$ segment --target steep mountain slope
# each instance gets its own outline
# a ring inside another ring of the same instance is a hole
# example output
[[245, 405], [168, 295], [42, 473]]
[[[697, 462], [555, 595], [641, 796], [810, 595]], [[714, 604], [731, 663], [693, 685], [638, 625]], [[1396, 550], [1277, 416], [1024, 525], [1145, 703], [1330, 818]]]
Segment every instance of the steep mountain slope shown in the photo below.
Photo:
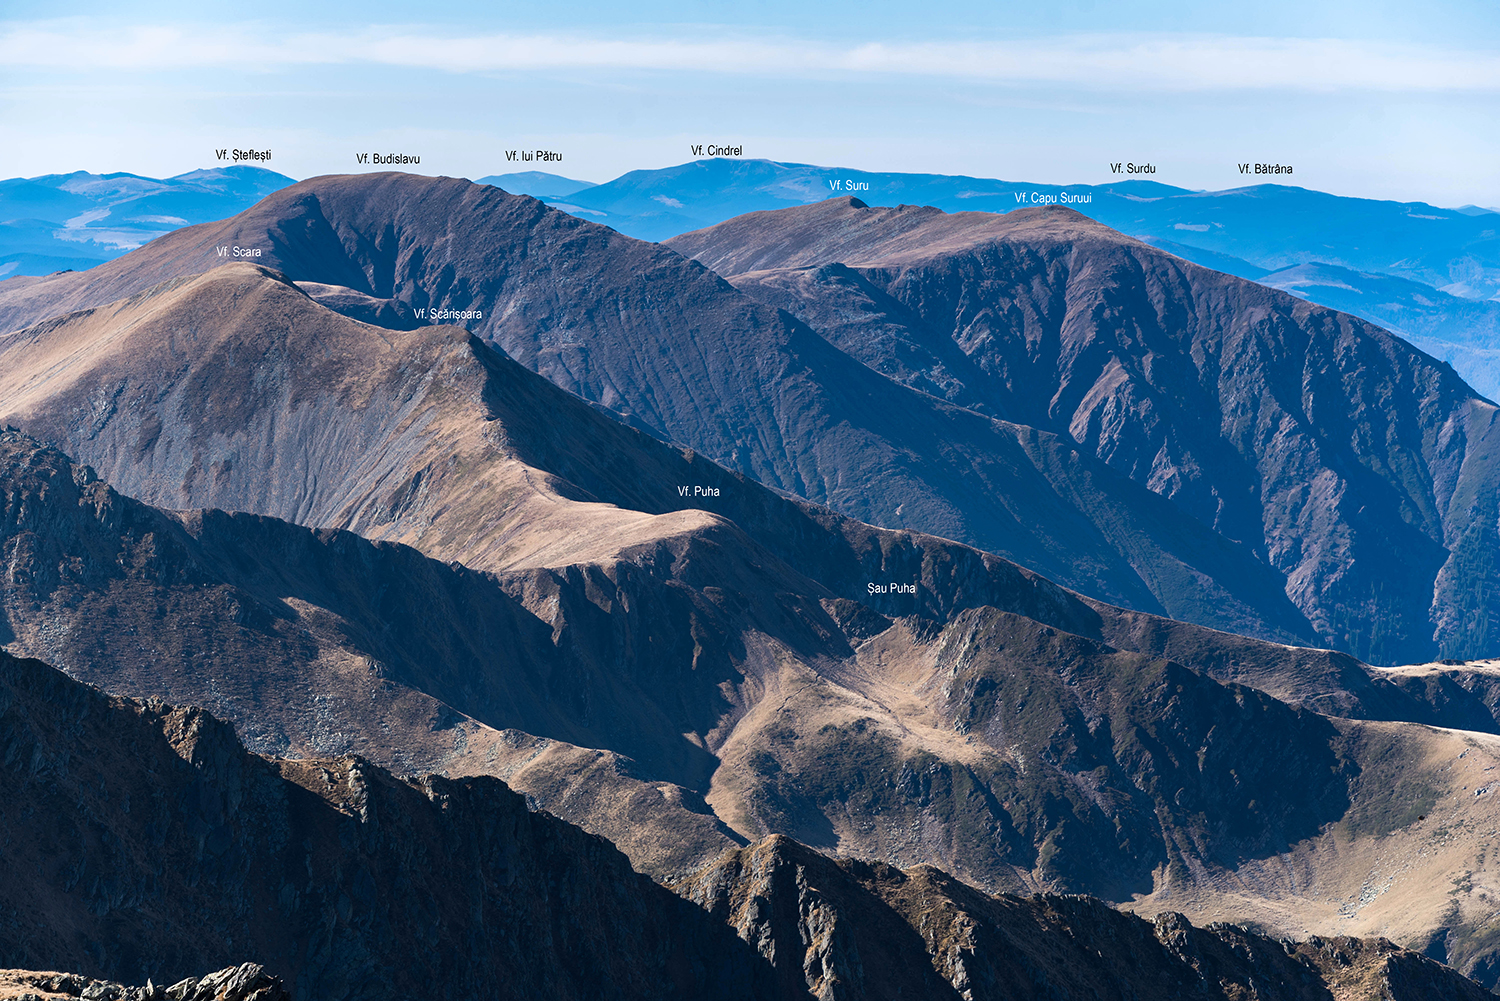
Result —
[[1316, 263], [1296, 266], [1255, 278], [1260, 283], [1361, 317], [1399, 334], [1430, 354], [1450, 363], [1469, 384], [1492, 401], [1500, 398], [1500, 300], [1478, 301], [1447, 294], [1427, 285], [1386, 275], [1372, 274]]
[[[1241, 259], [1269, 271], [1315, 262], [1408, 278], [1472, 300], [1493, 298], [1500, 289], [1500, 245], [1495, 234], [1495, 210], [1468, 206], [1453, 210], [1424, 203], [1351, 198], [1285, 184], [1256, 184], [1220, 191], [1193, 191], [1152, 181], [1126, 181], [1099, 185], [1026, 182], [962, 176], [884, 172], [753, 159], [707, 158], [658, 169], [632, 171], [599, 185], [538, 171], [490, 175], [477, 182], [541, 198], [563, 210], [643, 240], [662, 240], [752, 212], [778, 209], [853, 194], [873, 203], [930, 205], [949, 211], [1005, 212], [1045, 204], [1064, 204], [1133, 237], [1174, 243], [1173, 252], [1210, 267], [1198, 254]], [[0, 237], [0, 276], [16, 251], [48, 256], [58, 266], [90, 267], [119, 251], [90, 241], [119, 231], [129, 246], [181, 226], [226, 216], [255, 200], [242, 194], [253, 177], [266, 179], [254, 198], [293, 182], [269, 171], [242, 166], [198, 171], [161, 181], [128, 174], [93, 175], [82, 173], [0, 181], [0, 227], [14, 234]], [[10, 274], [46, 274], [47, 261], [25, 260]], [[191, 194], [220, 196], [195, 203]], [[84, 258], [72, 265], [62, 263], [77, 254]]]
[[8, 808], [1, 817], [8, 861], [0, 885], [0, 963], [9, 966], [61, 966], [113, 980], [174, 982], [191, 972], [221, 965], [228, 954], [249, 955], [285, 980], [298, 999], [486, 996], [501, 998], [771, 997], [765, 962], [727, 929], [704, 920], [700, 911], [632, 871], [623, 856], [606, 843], [546, 814], [530, 813], [520, 797], [492, 779], [402, 781], [356, 757], [271, 762], [246, 753], [230, 727], [200, 710], [108, 699], [41, 664], [0, 655], [0, 739], [8, 750], [0, 776]]
[[[119, 496], [61, 455], [12, 432], [5, 435], [4, 609], [9, 649], [45, 657], [116, 692], [201, 703], [241, 725], [257, 748], [307, 756], [357, 751], [393, 768], [504, 775], [547, 808], [614, 838], [655, 874], [681, 872], [728, 845], [785, 832], [821, 846], [908, 863], [937, 862], [982, 887], [1084, 889], [1213, 918], [1241, 912], [1274, 928], [1315, 919], [1307, 933], [1391, 931], [1410, 944], [1452, 934], [1454, 959], [1477, 964], [1494, 951], [1485, 931], [1487, 798], [1472, 798], [1445, 770], [1470, 737], [1432, 736], [1421, 726], [1335, 725], [1309, 711], [1495, 729], [1491, 706], [1468, 688], [1376, 675], [1348, 657], [1243, 639], [1086, 601], [1003, 560], [933, 537], [870, 528], [783, 496], [613, 421], [454, 327], [388, 332], [338, 317], [273, 275], [241, 265], [159, 288], [135, 301], [33, 327], [4, 357], [37, 361], [3, 372], [31, 415], [144, 491], [325, 521], [316, 532], [261, 515], [157, 512]], [[1428, 847], [1413, 799], [1468, 825], [1367, 901], [1361, 872], [1340, 861]], [[1473, 872], [1457, 918], [1439, 885]], [[1297, 709], [1215, 676], [1303, 703]], [[713, 487], [718, 494], [682, 497], [678, 485]], [[419, 547], [371, 543], [334, 527]]]
[[[963, 997], [999, 1001], [1044, 996], [1241, 998], [1248, 988], [1269, 999], [1350, 998], [1476, 1000], [1486, 993], [1454, 972], [1384, 941], [1278, 942], [1225, 926], [1199, 931], [1175, 914], [1148, 923], [1084, 898], [989, 898], [937, 871], [831, 861], [781, 837], [732, 853], [677, 886], [685, 900], [633, 872], [610, 846], [544, 814], [529, 813], [518, 797], [493, 780], [398, 779], [356, 757], [273, 762], [248, 754], [224, 724], [202, 711], [106, 698], [39, 663], [0, 655], [0, 735], [9, 751], [0, 770], [8, 861], [0, 883], [5, 909], [0, 963], [46, 959], [106, 978], [169, 980], [194, 960], [212, 962], [233, 947], [254, 955], [301, 1000], [409, 996], [819, 998]], [[173, 997], [271, 1001], [276, 985], [250, 965], [173, 986]], [[29, 978], [41, 988], [77, 997], [81, 977]], [[131, 996], [167, 997], [160, 988]]]
[[1282, 575], [1285, 591], [1327, 644], [1380, 663], [1490, 655], [1500, 592], [1484, 554], [1497, 546], [1495, 510], [1500, 486], [1495, 407], [1472, 393], [1448, 368], [1376, 327], [1162, 253], [1060, 208], [1018, 211], [1002, 217], [914, 208], [878, 209], [847, 199], [745, 217], [672, 240], [670, 245], [733, 277], [739, 288], [802, 317], [839, 347], [890, 377], [1007, 419], [1064, 434], [1123, 474], [1171, 500], [1179, 511], [1250, 548]]
[[[761, 532], [809, 553], [801, 563], [827, 583], [810, 580], [721, 520], [690, 534], [663, 517], [665, 538], [642, 540], [601, 561], [553, 568], [514, 568], [499, 581], [339, 533], [317, 535], [269, 519], [211, 512], [172, 518], [119, 497], [61, 456], [10, 432], [4, 436], [7, 583], [4, 638], [14, 649], [44, 656], [112, 690], [205, 704], [237, 721], [260, 751], [302, 754], [360, 752], [406, 772], [440, 768], [517, 774], [522, 788], [556, 811], [590, 825], [667, 868], [721, 847], [733, 836], [705, 805], [641, 823], [618, 813], [641, 793], [690, 803], [711, 791], [714, 751], [739, 713], [765, 700], [782, 668], [815, 677], [818, 662], [849, 656], [847, 633], [891, 627], [876, 610], [920, 610], [940, 618], [974, 603], [1006, 606], [1068, 629], [1130, 638], [1143, 623], [1104, 606], [1095, 608], [1015, 568], [935, 540], [872, 531], [834, 518], [829, 530], [792, 504], [765, 494], [769, 511], [739, 505]], [[1237, 650], [1224, 636], [1213, 652], [1257, 665], [1258, 681], [1349, 711], [1433, 717], [1431, 708], [1322, 654], [1259, 644]], [[560, 779], [581, 760], [564, 746], [547, 751], [553, 767], [533, 759], [556, 743], [607, 749], [611, 761], [583, 757], [610, 786], [596, 805], [580, 800], [576, 783]], [[505, 516], [551, 501], [555, 523], [608, 526], [613, 509], [535, 490]], [[1207, 638], [1162, 621], [1143, 641], [1189, 651]], [[911, 580], [921, 595], [869, 595], [865, 583]], [[667, 449], [589, 413], [600, 428], [640, 438], [647, 448]], [[834, 598], [833, 587], [861, 598], [868, 606]], [[986, 853], [984, 867], [1009, 863]], [[541, 481], [547, 474], [510, 464]], [[1462, 715], [1450, 704], [1441, 719]]]
[[[957, 609], [987, 604], [1123, 648], [1208, 665], [1215, 674], [1338, 713], [1413, 720], [1420, 707], [1385, 703], [1390, 690], [1373, 690], [1369, 673], [1347, 658], [1240, 640], [1086, 601], [992, 556], [916, 533], [882, 532], [775, 494], [694, 454], [673, 449], [606, 418], [455, 328], [429, 327], [403, 333], [373, 328], [333, 314], [265, 271], [241, 264], [161, 287], [117, 306], [50, 321], [0, 342], [0, 398], [28, 428], [86, 459], [125, 492], [169, 508], [214, 506], [411, 544], [432, 557], [498, 573], [617, 561], [627, 551], [674, 553], [664, 567], [713, 538], [716, 554], [730, 538], [740, 564], [728, 570], [718, 554], [707, 562], [734, 581], [774, 579], [771, 591], [855, 600], [885, 614], [921, 613], [942, 621]], [[756, 546], [783, 562], [773, 569]], [[1455, 717], [1467, 726], [1489, 715]]]
[[[805, 980], [819, 997], [984, 999], [1045, 998], [1295, 998], [1483, 999], [1491, 995], [1434, 962], [1381, 941], [1314, 938], [1302, 943], [1271, 941], [1245, 929], [1221, 924], [1195, 929], [1177, 913], [1165, 912], [1149, 924], [1121, 914], [1088, 897], [990, 898], [928, 866], [903, 871], [887, 865], [824, 858], [787, 839], [773, 838], [729, 854], [674, 887], [774, 955], [804, 955]], [[924, 946], [932, 967], [920, 962]], [[783, 984], [794, 986], [782, 965]]]
[[[604, 404], [738, 470], [872, 523], [932, 532], [1004, 555], [1085, 593], [1142, 610], [1284, 641], [1309, 643], [1315, 635], [1270, 568], [1239, 544], [1177, 515], [1170, 505], [1088, 457], [1064, 439], [946, 405], [884, 379], [779, 312], [755, 305], [712, 274], [680, 257], [498, 191], [460, 181], [384, 175], [300, 184], [216, 228], [182, 230], [144, 248], [132, 259], [25, 287], [14, 301], [34, 313], [140, 288], [144, 277], [204, 266], [217, 246], [255, 239], [292, 276], [364, 288], [423, 308], [479, 308], [473, 327], [564, 388]], [[113, 399], [158, 401], [187, 389], [178, 381], [168, 312], [211, 297], [216, 317], [233, 303], [206, 285], [142, 298], [0, 339], [8, 377], [0, 388], [0, 412], [17, 416], [76, 385]], [[172, 472], [143, 467], [137, 480], [155, 485], [148, 499], [173, 506], [213, 504], [294, 516], [208, 492], [206, 478], [180, 496], [165, 492], [184, 482], [191, 460], [184, 455]], [[54, 408], [46, 436], [97, 466], [129, 493], [137, 484], [116, 471], [127, 446], [106, 462], [71, 415]], [[239, 323], [261, 337], [267, 315], [296, 313], [306, 303], [267, 286], [279, 305], [241, 303]], [[379, 334], [345, 334], [387, 354]], [[130, 425], [132, 404], [100, 402]], [[306, 342], [300, 325], [289, 325], [289, 345]], [[104, 333], [136, 323], [127, 340]], [[283, 346], [278, 355], [291, 365], [300, 352]], [[65, 338], [92, 346], [85, 352], [62, 346]], [[368, 263], [378, 290], [360, 276]], [[342, 331], [333, 317], [316, 323]], [[144, 374], [121, 382], [119, 370]], [[663, 494], [683, 484], [661, 481]]]
[[[4, 436], [4, 619], [9, 649], [44, 654], [111, 690], [205, 704], [236, 721], [258, 748], [309, 757], [355, 751], [402, 770], [512, 775], [541, 805], [613, 837], [656, 873], [681, 872], [733, 843], [780, 831], [823, 846], [908, 864], [939, 862], [982, 887], [1091, 890], [1146, 909], [1179, 908], [1206, 919], [1239, 916], [1304, 933], [1390, 933], [1425, 947], [1437, 932], [1455, 937], [1451, 957], [1472, 966], [1492, 954], [1482, 902], [1494, 884], [1484, 847], [1493, 824], [1492, 800], [1461, 791], [1447, 769], [1460, 750], [1482, 774], [1494, 752], [1476, 737], [1431, 737], [1426, 727], [1338, 724], [1150, 655], [1128, 653], [1027, 616], [971, 604], [979, 595], [1050, 621], [1200, 657], [1207, 666], [1315, 688], [1316, 699], [1364, 712], [1400, 693], [1340, 666], [1337, 656], [1292, 650], [1085, 604], [1039, 581], [936, 541], [846, 527], [899, 578], [917, 555], [925, 615], [890, 619], [869, 606], [833, 597], [733, 529], [633, 547], [605, 562], [487, 576], [343, 533], [316, 533], [262, 517], [207, 512], [166, 515], [119, 496], [59, 455], [10, 432]], [[1389, 893], [1364, 899], [1361, 864], [1383, 852], [1417, 852], [1426, 860], [1381, 885]], [[1462, 896], [1428, 895], [1456, 872], [1472, 875]], [[838, 548], [837, 534], [802, 537], [809, 554]], [[1438, 843], [1416, 813], [1450, 818]]]

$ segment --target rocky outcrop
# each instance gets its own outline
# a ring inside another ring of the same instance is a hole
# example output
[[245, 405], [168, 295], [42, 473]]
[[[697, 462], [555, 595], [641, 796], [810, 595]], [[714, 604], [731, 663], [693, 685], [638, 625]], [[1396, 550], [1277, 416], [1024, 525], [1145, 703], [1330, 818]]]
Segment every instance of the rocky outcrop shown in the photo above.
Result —
[[976, 1001], [1082, 998], [1110, 1001], [1141, 998], [1262, 999], [1266, 1001], [1337, 998], [1389, 1001], [1477, 1001], [1492, 996], [1473, 982], [1420, 955], [1378, 939], [1273, 940], [1245, 928], [1219, 924], [1199, 929], [1174, 912], [1160, 914], [1152, 921], [1120, 913], [1087, 896], [987, 897], [931, 867], [904, 871], [888, 865], [829, 859], [783, 837], [731, 852], [674, 888], [732, 927], [772, 965], [785, 991], [804, 988], [821, 1001], [860, 1001], [914, 997]]
[[[249, 265], [230, 265], [202, 277], [168, 283], [130, 301], [42, 326], [0, 345], [0, 407], [21, 414], [34, 433], [77, 453], [125, 493], [167, 508], [218, 507], [408, 543], [434, 558], [483, 570], [553, 575], [563, 566], [612, 563], [630, 549], [632, 561], [673, 575], [689, 565], [744, 584], [748, 594], [792, 593], [858, 602], [885, 616], [917, 613], [941, 621], [965, 607], [991, 605], [1123, 648], [1165, 655], [1342, 715], [1420, 718], [1346, 657], [1238, 641], [1081, 598], [1002, 558], [919, 532], [878, 530], [774, 492], [695, 453], [670, 447], [609, 419], [454, 327], [385, 332], [327, 311], [275, 275]], [[1265, 592], [1262, 568], [1240, 565], [1230, 551], [1208, 539], [1160, 565], [1159, 581], [1215, 589], [1192, 567], [1212, 563], [1231, 585]], [[1015, 509], [1026, 538], [1046, 539], [1034, 526], [1064, 511], [1054, 496], [1027, 490], [1038, 508]], [[1259, 600], [1201, 593], [1218, 621], [1250, 627], [1239, 615]], [[1108, 564], [1083, 556], [1076, 536], [1055, 555], [1076, 568]], [[1107, 534], [1137, 548], [1142, 526], [1128, 519]], [[1176, 533], [1182, 518], [1150, 516], [1167, 537]], [[705, 586], [728, 587], [703, 571], [695, 579]], [[1244, 656], [1213, 656], [1233, 643]]]
[[[384, 331], [323, 310], [275, 274], [242, 265], [158, 287], [129, 302], [34, 329], [24, 349], [62, 364], [0, 370], [58, 435], [93, 450], [137, 492], [157, 491], [169, 503], [248, 507], [362, 534], [238, 511], [165, 512], [118, 495], [86, 468], [16, 432], [2, 435], [5, 644], [120, 694], [202, 705], [234, 723], [256, 751], [312, 758], [357, 754], [400, 773], [501, 776], [539, 805], [610, 839], [653, 875], [683, 872], [728, 847], [772, 833], [908, 865], [931, 862], [989, 889], [1090, 891], [1123, 901], [1142, 893], [1184, 894], [1242, 877], [1257, 908], [1294, 886], [1342, 884], [1350, 869], [1325, 843], [1352, 816], [1359, 851], [1392, 834], [1419, 848], [1427, 800], [1455, 806], [1464, 791], [1432, 761], [1460, 738], [1430, 738], [1416, 726], [1350, 751], [1346, 730], [1306, 711], [1493, 730], [1482, 696], [1460, 686], [1403, 686], [1344, 655], [1239, 638], [1089, 601], [996, 556], [919, 533], [876, 529], [783, 495], [607, 418], [455, 327]], [[1400, 941], [1425, 940], [1445, 918], [1448, 901], [1425, 899]], [[1419, 857], [1484, 870], [1465, 840]], [[1350, 929], [1335, 906], [1297, 933]], [[662, 484], [710, 486], [717, 494], [688, 500]], [[1386, 932], [1390, 918], [1367, 917], [1354, 930]], [[1219, 912], [1170, 900], [1200, 921]], [[85, 379], [57, 375], [83, 358]]]
[[[357, 757], [274, 762], [248, 754], [228, 727], [202, 711], [108, 698], [39, 663], [0, 655], [0, 790], [8, 807], [0, 816], [6, 865], [0, 873], [0, 962], [20, 969], [64, 965], [81, 974], [0, 974], [0, 990], [101, 1001], [274, 1001], [413, 997], [834, 999], [1095, 997], [1322, 998], [1330, 987], [1352, 1001], [1480, 999], [1482, 989], [1438, 964], [1379, 940], [1274, 941], [1236, 927], [1197, 929], [1176, 914], [1147, 922], [1085, 897], [989, 897], [937, 870], [830, 859], [781, 836], [732, 852], [672, 885], [681, 897], [635, 873], [609, 845], [545, 814], [533, 813], [496, 780], [397, 779]], [[238, 950], [256, 962], [178, 980], [183, 970]]]
[[[733, 278], [734, 286], [684, 258], [522, 198], [457, 179], [378, 174], [316, 179], [284, 189], [232, 220], [179, 230], [98, 269], [0, 287], [1, 368], [26, 365], [15, 352], [49, 331], [16, 329], [70, 310], [101, 307], [212, 267], [219, 245], [260, 246], [264, 261], [346, 312], [407, 327], [403, 308], [451, 318], [565, 389], [745, 474], [874, 524], [929, 532], [1001, 554], [1081, 592], [1111, 603], [1270, 639], [1329, 646], [1378, 664], [1488, 655], [1499, 587], [1483, 554], [1497, 547], [1496, 413], [1442, 364], [1366, 322], [1183, 261], [1060, 208], [946, 215], [934, 209], [877, 209], [840, 199], [731, 221], [670, 243]], [[178, 415], [143, 411], [181, 402], [158, 378], [131, 381], [109, 369], [66, 407], [25, 426], [103, 469], [107, 450], [156, 454]], [[213, 444], [196, 470], [184, 455], [156, 488], [203, 493], [232, 486], [261, 429], [251, 424]], [[185, 346], [203, 324], [175, 319], [162, 330]], [[40, 367], [54, 383], [81, 376], [73, 362]], [[293, 358], [317, 357], [315, 344], [295, 352], [297, 323], [283, 346]], [[156, 356], [149, 371], [165, 378], [179, 366]], [[238, 402], [276, 396], [272, 379]], [[95, 454], [93, 424], [114, 422]]]
[[[6, 865], [0, 881], [0, 965], [16, 968], [66, 968], [109, 981], [178, 983], [193, 970], [218, 967], [231, 956], [249, 957], [283, 980], [297, 999], [377, 999], [421, 996], [523, 998], [769, 997], [758, 956], [680, 899], [635, 872], [614, 847], [548, 815], [529, 812], [522, 798], [493, 778], [401, 780], [357, 757], [271, 762], [245, 752], [230, 727], [200, 710], [110, 699], [39, 663], [0, 655], [0, 795], [7, 805], [0, 818]], [[248, 977], [232, 972], [206, 984], [217, 992]]]
[[[431, 559], [408, 547], [223, 511], [164, 513], [123, 497], [60, 454], [11, 431], [0, 437], [4, 619], [9, 649], [54, 657], [73, 674], [122, 694], [204, 704], [233, 722], [258, 751], [311, 758], [356, 754], [403, 773], [503, 776], [540, 805], [620, 844], [640, 866], [658, 875], [684, 872], [736, 843], [774, 833], [907, 865], [934, 863], [990, 890], [1069, 889], [1126, 901], [1149, 892], [1200, 920], [1219, 915], [1213, 900], [1178, 901], [1230, 878], [1247, 880], [1246, 901], [1268, 906], [1294, 885], [1326, 902], [1358, 868], [1342, 858], [1400, 842], [1434, 866], [1485, 871], [1487, 855], [1466, 836], [1430, 848], [1420, 818], [1442, 804], [1476, 832], [1491, 801], [1464, 791], [1446, 764], [1466, 740], [1409, 725], [1375, 739], [1246, 687], [1218, 682], [1190, 664], [1264, 683], [1280, 674], [1351, 713], [1401, 689], [1327, 652], [1291, 650], [1090, 605], [995, 559], [945, 543], [809, 517], [798, 530], [828, 532], [807, 549], [837, 568], [839, 544], [918, 563], [932, 612], [895, 616], [826, 593], [726, 524], [625, 550], [613, 563], [485, 574]], [[1315, 917], [1281, 913], [1263, 919], [1305, 935], [1346, 928], [1346, 916], [1318, 902]], [[1399, 940], [1425, 940], [1447, 919], [1448, 900], [1422, 899]], [[1491, 949], [1477, 939], [1452, 954], [1481, 962]], [[1408, 874], [1389, 899], [1416, 892], [1426, 869]], [[1065, 628], [1110, 626], [1112, 643]], [[1385, 931], [1393, 918], [1373, 916], [1355, 927]], [[1460, 899], [1482, 907], [1483, 877]]]
[[258, 964], [246, 963], [197, 978], [189, 977], [169, 986], [154, 985], [149, 980], [145, 987], [131, 987], [108, 981], [91, 979], [77, 974], [0, 970], [0, 999], [7, 1001], [57, 1001], [76, 999], [83, 1001], [291, 1001], [291, 997], [279, 979], [267, 973]]

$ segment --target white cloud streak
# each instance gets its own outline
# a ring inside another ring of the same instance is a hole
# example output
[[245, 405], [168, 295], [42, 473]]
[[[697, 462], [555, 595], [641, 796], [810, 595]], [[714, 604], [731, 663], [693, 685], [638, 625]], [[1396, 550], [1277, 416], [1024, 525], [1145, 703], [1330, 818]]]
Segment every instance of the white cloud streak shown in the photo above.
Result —
[[918, 77], [1110, 91], [1354, 90], [1419, 93], [1500, 91], [1500, 56], [1493, 52], [1339, 40], [1167, 35], [1096, 35], [1021, 41], [831, 44], [801, 39], [663, 37], [629, 40], [549, 34], [499, 34], [448, 37], [428, 31], [372, 28], [341, 34], [280, 34], [265, 28], [208, 29], [149, 26], [106, 30], [82, 21], [0, 24], [0, 63], [9, 73], [27, 69], [128, 73], [207, 68], [255, 73], [318, 66], [384, 66], [455, 73], [498, 73], [549, 70], [647, 71], [804, 78]]

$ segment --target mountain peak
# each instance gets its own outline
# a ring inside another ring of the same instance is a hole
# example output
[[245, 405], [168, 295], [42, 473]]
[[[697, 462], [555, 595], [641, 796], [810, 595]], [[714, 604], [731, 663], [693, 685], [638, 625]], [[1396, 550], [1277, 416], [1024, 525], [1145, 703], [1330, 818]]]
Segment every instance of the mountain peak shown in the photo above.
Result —
[[905, 205], [873, 207], [855, 196], [841, 196], [802, 206], [749, 213], [708, 228], [673, 237], [664, 244], [703, 263], [722, 275], [730, 276], [774, 268], [806, 267], [834, 260], [852, 267], [890, 265], [955, 253], [996, 242], [1051, 242], [1086, 239], [1115, 243], [1136, 242], [1064, 205], [1026, 206], [1002, 215], [989, 212], [947, 212], [931, 206]]

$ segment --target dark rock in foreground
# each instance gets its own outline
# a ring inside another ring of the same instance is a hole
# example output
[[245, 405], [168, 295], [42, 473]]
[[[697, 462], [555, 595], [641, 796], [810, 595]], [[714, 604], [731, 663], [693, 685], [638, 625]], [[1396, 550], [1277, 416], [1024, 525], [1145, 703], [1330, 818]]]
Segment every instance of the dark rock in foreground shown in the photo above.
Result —
[[0, 788], [5, 866], [0, 872], [0, 964], [21, 967], [69, 966], [82, 975], [36, 975], [19, 993], [119, 1001], [281, 1001], [280, 983], [252, 964], [163, 987], [125, 988], [84, 978], [139, 981], [215, 965], [232, 952], [253, 957], [304, 999], [428, 997], [561, 998], [946, 998], [988, 999], [1157, 997], [1284, 998], [1480, 999], [1489, 995], [1451, 970], [1380, 940], [1280, 942], [1224, 925], [1197, 930], [1175, 914], [1147, 922], [1086, 897], [989, 897], [928, 866], [910, 870], [826, 857], [780, 836], [731, 853], [675, 886], [686, 900], [634, 872], [611, 845], [526, 805], [497, 780], [398, 779], [358, 758], [275, 762], [245, 752], [229, 727], [200, 710], [109, 698], [41, 664], [0, 654]]

